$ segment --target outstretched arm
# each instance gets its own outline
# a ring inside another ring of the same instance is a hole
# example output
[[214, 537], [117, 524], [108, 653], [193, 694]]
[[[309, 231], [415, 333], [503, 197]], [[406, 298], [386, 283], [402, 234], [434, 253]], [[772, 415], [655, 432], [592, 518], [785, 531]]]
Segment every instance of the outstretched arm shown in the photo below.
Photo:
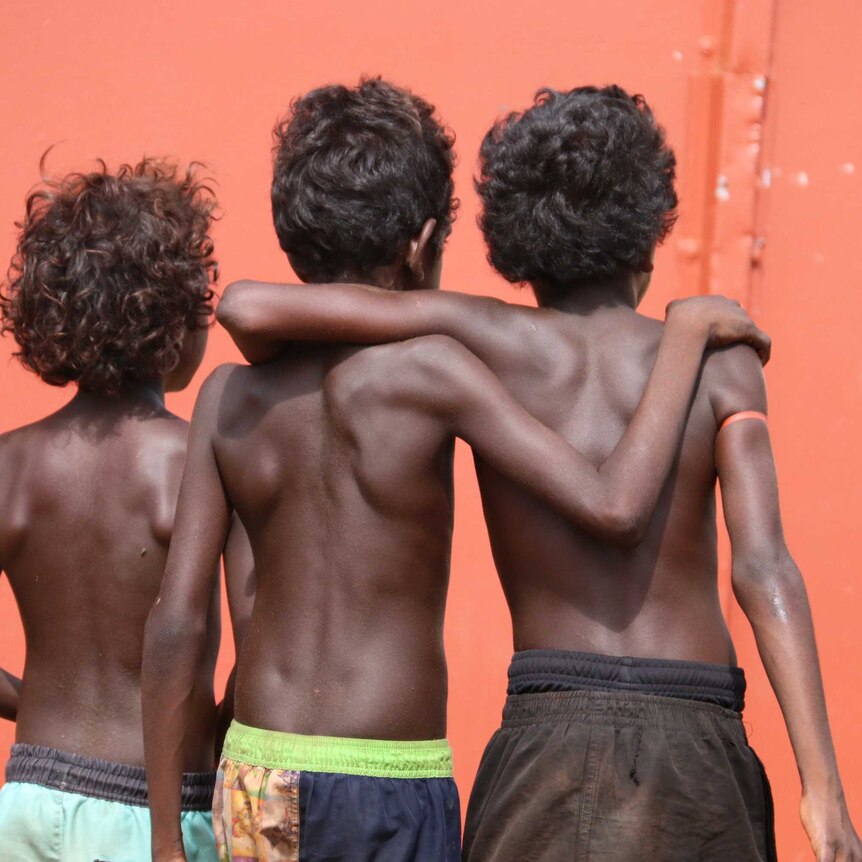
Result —
[[[415, 339], [404, 346], [410, 353], [404, 367], [412, 370], [374, 384], [390, 389], [390, 398], [414, 403], [417, 409], [436, 411], [451, 432], [467, 441], [488, 464], [549, 504], [580, 527], [611, 542], [636, 544], [643, 535], [671, 467], [684, 424], [707, 333], [691, 325], [668, 326], [643, 403], [649, 408], [638, 412], [613, 454], [598, 467], [520, 406], [483, 362], [455, 340], [443, 336]], [[749, 320], [736, 305], [723, 300], [729, 321]], [[655, 382], [664, 380], [664, 389]]]
[[483, 359], [490, 350], [498, 355], [518, 342], [516, 329], [523, 321], [512, 314], [508, 304], [492, 298], [438, 290], [392, 291], [366, 285], [346, 284], [276, 284], [243, 280], [228, 285], [219, 303], [216, 314], [218, 322], [227, 330], [248, 362], [256, 364], [273, 359], [290, 341], [309, 341], [360, 344], [378, 344], [435, 334], [447, 335], [458, 340]]
[[[534, 335], [534, 316], [541, 316], [548, 311], [520, 307], [517, 314], [509, 304], [493, 298], [439, 290], [391, 291], [366, 285], [344, 284], [276, 284], [244, 280], [228, 285], [216, 311], [217, 321], [226, 328], [248, 362], [255, 364], [271, 360], [291, 341], [374, 344], [405, 340], [426, 335], [447, 335], [459, 341], [486, 363], [503, 358], [519, 363], [523, 362], [523, 342]], [[668, 309], [685, 306], [688, 313], [697, 306], [701, 322], [710, 324], [709, 314], [716, 306], [717, 297], [699, 297], [671, 303]], [[769, 351], [768, 339], [753, 326], [737, 331], [735, 339], [751, 345], [767, 360]], [[707, 346], [719, 347], [729, 342], [720, 340], [715, 332]]]
[[[754, 417], [728, 424], [717, 433], [716, 464], [721, 486], [723, 506], [732, 546], [732, 584], [737, 600], [752, 625], [758, 649], [785, 719], [803, 786], [802, 819], [818, 860], [862, 860], [862, 846], [850, 821], [832, 743], [810, 609], [803, 579], [785, 543], [780, 515], [777, 482], [767, 423]], [[713, 404], [718, 425], [731, 415], [746, 411], [766, 412], [766, 395], [761, 370], [751, 351], [739, 347], [715, 358], [723, 367], [724, 386], [719, 386]]]
[[154, 862], [185, 862], [180, 822], [182, 776], [184, 764], [184, 743], [190, 724], [190, 705], [197, 669], [204, 656], [207, 631], [207, 613], [228, 528], [230, 509], [221, 482], [212, 445], [222, 372], [217, 370], [202, 387], [191, 424], [188, 453], [179, 496], [172, 540], [160, 593], [150, 614], [145, 631], [142, 684], [145, 757], [148, 776]]

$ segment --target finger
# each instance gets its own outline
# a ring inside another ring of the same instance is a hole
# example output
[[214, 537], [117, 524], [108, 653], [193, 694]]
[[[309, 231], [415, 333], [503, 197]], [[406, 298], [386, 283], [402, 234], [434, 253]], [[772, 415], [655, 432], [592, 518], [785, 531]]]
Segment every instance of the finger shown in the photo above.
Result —
[[771, 356], [772, 343], [770, 337], [756, 326], [750, 344], [757, 352], [761, 360], [761, 364], [765, 366], [768, 362]]
[[772, 344], [771, 340], [768, 336], [764, 336], [764, 343], [758, 351], [762, 365], [765, 366], [771, 360]]

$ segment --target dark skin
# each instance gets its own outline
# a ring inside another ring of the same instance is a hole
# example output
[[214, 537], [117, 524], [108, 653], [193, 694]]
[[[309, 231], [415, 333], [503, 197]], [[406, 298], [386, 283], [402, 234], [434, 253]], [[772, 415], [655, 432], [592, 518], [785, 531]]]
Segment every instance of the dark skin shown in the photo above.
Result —
[[[672, 460], [705, 345], [745, 339], [765, 349], [766, 339], [737, 306], [718, 298], [678, 307], [667, 329], [654, 380], [622, 446], [598, 467], [516, 405], [484, 363], [451, 338], [434, 337], [369, 348], [316, 346], [290, 349], [262, 367], [223, 366], [205, 382], [196, 406], [174, 537], [161, 594], [147, 624], [145, 659], [145, 735], [155, 860], [184, 860], [178, 817], [182, 742], [187, 733], [194, 670], [203, 652], [206, 598], [212, 588], [212, 570], [233, 510], [247, 528], [256, 566], [257, 593], [237, 669], [236, 718], [246, 725], [296, 733], [382, 739], [435, 739], [445, 736], [446, 672], [442, 635], [453, 520], [452, 454], [455, 436], [465, 439], [503, 475], [541, 497], [561, 516], [617, 542], [632, 542], [652, 508]], [[396, 264], [369, 274], [379, 286], [400, 290], [437, 283], [440, 261], [429, 255], [425, 230]]]
[[[230, 523], [223, 553], [225, 584], [236, 659], [238, 660], [251, 617], [256, 589], [256, 576], [252, 551], [245, 528], [235, 512]], [[219, 707], [216, 747], [216, 757], [220, 756], [225, 736], [234, 715], [236, 676], [236, 662], [227, 681], [224, 697]]]
[[[131, 387], [115, 399], [81, 391], [57, 413], [0, 437], [0, 567], [8, 576], [21, 613], [26, 639], [26, 661], [18, 703], [16, 679], [4, 674], [0, 679], [3, 716], [17, 721], [16, 740], [121, 763], [144, 765], [140, 678], [144, 625], [164, 573], [188, 437], [188, 423], [164, 409], [164, 392], [185, 388], [199, 365], [206, 340], [205, 328], [186, 337], [179, 366], [165, 379]], [[218, 586], [207, 599], [205, 650], [195, 674], [191, 704], [193, 728], [183, 747], [183, 768], [189, 771], [212, 770], [216, 731], [213, 673], [219, 643]]]
[[[767, 411], [761, 364], [749, 346], [738, 346], [708, 353], [676, 460], [640, 541], [630, 547], [615, 546], [513, 482], [477, 451], [475, 461], [494, 557], [512, 617], [515, 649], [545, 648], [735, 664], [735, 652], [721, 611], [717, 583], [715, 479], [719, 480], [732, 549], [732, 583], [735, 596], [752, 625], [759, 651], [784, 715], [803, 785], [802, 819], [818, 860], [860, 860], [862, 848], [848, 813], [831, 738], [809, 605], [802, 577], [787, 548], [781, 524], [776, 474], [767, 425], [759, 421], [740, 421], [717, 433], [724, 418], [741, 411]], [[440, 332], [457, 339], [484, 361], [525, 408], [598, 465], [608, 458], [630, 426], [656, 360], [662, 325], [635, 311], [647, 287], [650, 262], [642, 272], [561, 293], [534, 284], [540, 309], [507, 305], [495, 300], [452, 293], [396, 294], [346, 284], [315, 288], [242, 282], [227, 288], [220, 316], [241, 348], [249, 348], [256, 360], [294, 339], [374, 343]]]

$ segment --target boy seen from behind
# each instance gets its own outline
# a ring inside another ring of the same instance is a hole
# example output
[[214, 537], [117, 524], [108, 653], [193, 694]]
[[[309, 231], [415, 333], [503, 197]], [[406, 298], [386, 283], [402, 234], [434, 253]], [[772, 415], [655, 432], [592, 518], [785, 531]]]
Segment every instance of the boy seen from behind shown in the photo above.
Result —
[[[76, 385], [75, 397], [55, 414], [0, 436], [0, 568], [8, 577], [22, 617], [26, 640], [26, 660], [19, 700], [4, 695], [4, 717], [17, 717], [16, 735], [0, 796], [0, 843], [4, 857], [18, 862], [124, 860], [151, 862], [150, 831], [143, 749], [140, 678], [144, 623], [161, 584], [185, 456], [188, 424], [165, 409], [164, 392], [184, 389], [200, 364], [205, 347], [215, 271], [210, 228], [214, 199], [196, 172], [149, 158], [139, 163], [47, 180], [29, 196], [8, 284], [0, 299], [3, 331], [16, 339], [19, 360], [49, 385]], [[191, 860], [210, 861], [215, 853], [210, 810], [217, 720], [212, 676], [219, 642], [218, 593], [215, 585], [207, 601], [205, 642], [189, 694], [190, 732], [177, 752], [182, 766], [182, 826]]]

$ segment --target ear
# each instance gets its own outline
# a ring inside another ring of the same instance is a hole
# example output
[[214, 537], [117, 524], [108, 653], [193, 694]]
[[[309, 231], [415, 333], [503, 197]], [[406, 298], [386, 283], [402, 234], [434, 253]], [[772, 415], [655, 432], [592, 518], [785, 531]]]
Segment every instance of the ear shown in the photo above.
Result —
[[643, 262], [641, 265], [641, 271], [645, 273], [649, 273], [653, 272], [654, 268], [655, 251], [655, 247], [653, 247], [649, 255]]
[[411, 272], [416, 281], [422, 281], [424, 277], [424, 268], [423, 263], [426, 250], [436, 227], [436, 220], [432, 218], [425, 221], [418, 236], [410, 240], [404, 263]]

